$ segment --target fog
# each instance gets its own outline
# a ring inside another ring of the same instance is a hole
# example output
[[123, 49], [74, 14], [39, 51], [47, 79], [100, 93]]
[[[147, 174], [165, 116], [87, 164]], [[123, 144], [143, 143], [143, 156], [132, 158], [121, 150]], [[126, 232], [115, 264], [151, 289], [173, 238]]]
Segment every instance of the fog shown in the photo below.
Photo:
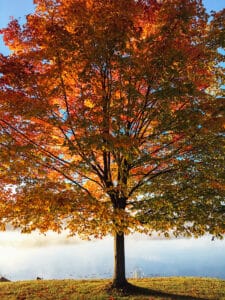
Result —
[[[12, 280], [21, 280], [34, 279], [38, 276], [47, 279], [78, 278], [108, 278], [112, 276], [113, 266], [113, 241], [110, 236], [102, 240], [90, 241], [82, 241], [75, 238], [68, 238], [66, 233], [60, 235], [49, 233], [45, 236], [36, 233], [28, 235], [22, 235], [17, 232], [0, 232], [0, 275]], [[200, 239], [178, 239], [166, 240], [148, 237], [140, 235], [126, 237], [126, 268], [128, 277], [157, 276], [197, 276], [225, 278], [225, 241], [212, 241], [208, 236]]]

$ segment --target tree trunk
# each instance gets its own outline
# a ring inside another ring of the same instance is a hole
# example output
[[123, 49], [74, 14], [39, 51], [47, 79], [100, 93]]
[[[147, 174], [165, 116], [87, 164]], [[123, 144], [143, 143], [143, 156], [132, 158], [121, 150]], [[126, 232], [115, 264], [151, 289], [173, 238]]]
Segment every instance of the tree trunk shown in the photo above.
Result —
[[124, 233], [115, 233], [114, 238], [114, 270], [113, 281], [112, 286], [115, 288], [122, 288], [126, 286], [127, 284], [127, 282], [125, 274], [125, 257], [124, 238]]

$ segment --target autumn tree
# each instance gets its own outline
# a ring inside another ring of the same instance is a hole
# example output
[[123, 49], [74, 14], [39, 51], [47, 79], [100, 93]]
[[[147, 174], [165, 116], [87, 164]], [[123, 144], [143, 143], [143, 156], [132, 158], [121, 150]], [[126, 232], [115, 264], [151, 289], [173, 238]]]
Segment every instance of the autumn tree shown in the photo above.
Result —
[[[208, 233], [214, 236], [221, 236], [224, 232], [224, 123], [223, 79], [218, 48], [224, 46], [224, 35], [220, 34], [225, 14], [215, 15], [210, 24], [200, 0], [166, 0], [162, 1], [148, 0], [35, 0], [36, 8], [35, 13], [28, 15], [26, 23], [21, 26], [17, 20], [13, 20], [2, 31], [6, 45], [10, 48], [11, 54], [7, 56], [0, 55], [0, 144], [1, 170], [0, 181], [2, 197], [0, 201], [0, 216], [2, 229], [9, 223], [25, 232], [38, 229], [42, 232], [53, 230], [59, 232], [66, 229], [73, 235], [77, 234], [83, 237], [100, 237], [110, 234], [114, 236], [115, 260], [113, 287], [126, 286], [124, 244], [124, 235], [137, 231], [148, 234], [156, 232], [169, 236], [198, 236]], [[223, 45], [219, 42], [222, 35]]]

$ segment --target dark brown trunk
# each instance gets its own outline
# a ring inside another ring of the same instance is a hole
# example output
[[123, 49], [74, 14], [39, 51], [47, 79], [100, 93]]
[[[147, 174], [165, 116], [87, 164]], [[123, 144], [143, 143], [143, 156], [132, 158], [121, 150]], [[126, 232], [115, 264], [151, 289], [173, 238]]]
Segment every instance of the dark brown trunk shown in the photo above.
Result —
[[124, 233], [115, 233], [114, 238], [114, 267], [113, 284], [112, 284], [114, 288], [122, 288], [126, 286], [127, 284], [127, 282], [125, 274], [125, 256], [124, 237]]

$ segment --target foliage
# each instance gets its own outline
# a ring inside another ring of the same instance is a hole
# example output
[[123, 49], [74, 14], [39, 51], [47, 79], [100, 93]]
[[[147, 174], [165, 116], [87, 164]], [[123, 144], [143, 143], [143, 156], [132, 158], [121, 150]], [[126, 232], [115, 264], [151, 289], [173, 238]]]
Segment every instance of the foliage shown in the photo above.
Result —
[[215, 14], [210, 27], [207, 15], [199, 0], [136, 1], [132, 0], [35, 0], [36, 12], [28, 15], [26, 24], [21, 26], [17, 20], [12, 20], [6, 28], [2, 30], [5, 42], [12, 52], [9, 56], [0, 55], [0, 144], [2, 197], [0, 201], [0, 216], [3, 224], [10, 223], [26, 232], [37, 229], [41, 231], [69, 229], [72, 234], [103, 236], [109, 233], [120, 232], [128, 233], [135, 230], [148, 233], [155, 231], [177, 235], [201, 235], [207, 232], [218, 237], [224, 233], [224, 111], [224, 96], [221, 87], [224, 81], [218, 47], [224, 46], [224, 13]]

